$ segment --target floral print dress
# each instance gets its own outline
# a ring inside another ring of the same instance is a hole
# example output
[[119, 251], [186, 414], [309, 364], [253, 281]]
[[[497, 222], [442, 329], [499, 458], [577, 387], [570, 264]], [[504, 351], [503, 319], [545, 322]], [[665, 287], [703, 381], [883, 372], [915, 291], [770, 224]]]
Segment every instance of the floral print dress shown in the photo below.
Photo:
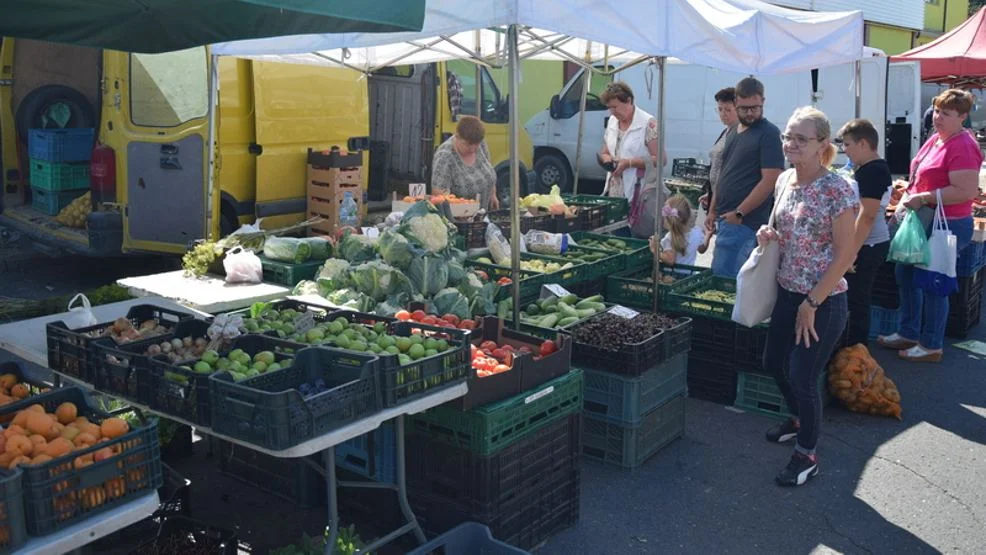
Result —
[[[795, 183], [795, 170], [787, 170], [778, 179], [774, 224], [780, 239], [781, 258], [777, 278], [778, 284], [787, 291], [808, 295], [834, 260], [833, 220], [848, 210], [856, 210], [858, 202], [850, 185], [836, 174], [829, 172], [807, 185], [799, 186]], [[844, 277], [830, 295], [834, 295], [846, 292], [848, 287]]]

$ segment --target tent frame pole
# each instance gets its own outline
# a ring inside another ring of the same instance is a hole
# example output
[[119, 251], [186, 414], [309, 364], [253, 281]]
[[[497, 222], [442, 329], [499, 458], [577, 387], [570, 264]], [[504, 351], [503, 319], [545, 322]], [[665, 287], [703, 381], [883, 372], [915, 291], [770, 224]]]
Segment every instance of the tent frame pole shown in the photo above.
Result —
[[[663, 197], [664, 183], [664, 165], [663, 156], [665, 148], [665, 95], [666, 73], [666, 56], [657, 57], [658, 75], [658, 99], [656, 119], [658, 128], [657, 145], [657, 156], [655, 161], [657, 178], [656, 191], [657, 200], [655, 207], [654, 228], [655, 232], [654, 239], [656, 245], [653, 256], [653, 283], [659, 283], [660, 275], [660, 241], [662, 234], [663, 223], [661, 213], [665, 201]], [[655, 286], [654, 291], [653, 312], [659, 312], [660, 302], [660, 288]], [[645, 163], [652, 163], [649, 159]]]
[[518, 103], [519, 81], [518, 26], [514, 24], [508, 27], [507, 35], [509, 91], [509, 147], [510, 151], [509, 166], [510, 177], [511, 245], [511, 276], [512, 322], [514, 329], [520, 329], [520, 276], [519, 272], [520, 252], [520, 188]]

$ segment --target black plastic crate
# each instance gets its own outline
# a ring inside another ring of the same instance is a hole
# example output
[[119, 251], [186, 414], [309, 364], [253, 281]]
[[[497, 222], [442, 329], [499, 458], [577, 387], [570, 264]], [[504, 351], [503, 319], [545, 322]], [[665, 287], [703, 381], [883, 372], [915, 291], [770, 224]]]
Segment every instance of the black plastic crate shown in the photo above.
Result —
[[[690, 350], [692, 320], [688, 317], [680, 317], [675, 320], [675, 327], [664, 330], [637, 344], [615, 346], [615, 349], [605, 349], [575, 341], [573, 349], [573, 360], [583, 367], [613, 372], [631, 376], [639, 376], [656, 365], [664, 362], [675, 355]], [[578, 326], [577, 325], [571, 329], [574, 337]], [[588, 319], [590, 321], [598, 315]]]
[[335, 446], [336, 466], [364, 477], [378, 482], [389, 483], [396, 483], [397, 466], [396, 461], [396, 444], [395, 427], [393, 422], [384, 422], [377, 429]]
[[[209, 426], [211, 422], [211, 393], [209, 381], [210, 374], [196, 372], [182, 367], [192, 367], [198, 359], [174, 363], [160, 355], [151, 358], [145, 374], [147, 404], [153, 409], [202, 426]], [[262, 351], [274, 351], [277, 362], [283, 362], [292, 357], [299, 345], [287, 341], [264, 335], [246, 335], [236, 338], [226, 350], [220, 354], [225, 356], [235, 349], [241, 349], [252, 357]]]
[[150, 346], [175, 339], [192, 338], [205, 338], [210, 323], [202, 320], [192, 319], [179, 322], [171, 333], [161, 336], [122, 345], [118, 345], [112, 339], [101, 339], [92, 344], [94, 385], [97, 390], [149, 406], [152, 388], [147, 374], [151, 356], [145, 354]]
[[495, 512], [499, 507], [541, 483], [578, 467], [581, 448], [581, 413], [574, 413], [565, 418], [545, 427], [490, 456], [480, 456], [465, 448], [452, 446], [428, 436], [411, 433], [407, 439], [407, 450], [415, 455], [407, 459], [407, 486], [446, 499], [453, 504], [467, 507], [474, 513]]
[[220, 528], [207, 523], [176, 515], [165, 518], [162, 522], [155, 536], [141, 544], [132, 552], [136, 554], [147, 553], [187, 553], [193, 546], [214, 555], [238, 555], [238, 537], [235, 532]]
[[871, 296], [871, 301], [872, 305], [887, 309], [896, 310], [900, 306], [899, 295], [895, 273], [896, 264], [889, 262], [885, 262], [878, 268]]
[[12, 470], [0, 469], [0, 552], [8, 553], [13, 551], [26, 541], [27, 533], [24, 504], [23, 473], [18, 467]]
[[[23, 467], [23, 484], [28, 533], [33, 536], [43, 536], [130, 502], [160, 487], [163, 483], [156, 418], [117, 438], [75, 451], [49, 462]], [[51, 414], [65, 401], [76, 404], [79, 416], [85, 416], [93, 424], [111, 416], [95, 405], [80, 387], [65, 387], [35, 397], [30, 401], [41, 405]], [[103, 460], [78, 468], [74, 462], [80, 457], [86, 457], [105, 448], [122, 451]], [[20, 408], [13, 404], [0, 408], [0, 417], [15, 413]]]
[[48, 391], [52, 388], [52, 385], [42, 380], [36, 380], [28, 379], [25, 373], [21, 367], [20, 363], [11, 361], [0, 362], [0, 376], [10, 374], [14, 376], [16, 383], [25, 385], [27, 389], [27, 395], [22, 401], [30, 401], [31, 397]]
[[[228, 372], [221, 372], [209, 377], [212, 412], [212, 428], [216, 432], [272, 450], [283, 450], [322, 435], [379, 411], [382, 407], [378, 375], [374, 369], [379, 357], [322, 347], [299, 350], [291, 367], [244, 380], [236, 384]], [[303, 383], [310, 383], [319, 378], [325, 381], [328, 390], [305, 399], [297, 388]]]
[[454, 224], [459, 235], [463, 237], [463, 249], [481, 249], [486, 247], [486, 240], [485, 235], [488, 222], [481, 220], [479, 221], [455, 221]]
[[406, 403], [433, 392], [465, 381], [471, 370], [470, 348], [468, 341], [469, 335], [467, 331], [425, 325], [415, 322], [396, 322], [391, 325], [391, 332], [396, 335], [406, 337], [412, 335], [412, 330], [419, 330], [431, 337], [445, 338], [450, 346], [448, 350], [435, 356], [424, 358], [403, 366], [399, 364], [397, 355], [381, 355], [381, 388], [383, 407], [391, 407]]
[[[555, 227], [553, 216], [547, 215], [539, 215], [535, 216], [525, 213], [520, 215], [520, 229], [522, 236], [532, 229], [547, 231], [554, 231]], [[499, 227], [505, 238], [510, 238], [511, 234], [511, 218], [510, 210], [499, 210], [488, 213], [488, 220]]]
[[637, 468], [662, 449], [675, 440], [683, 436], [685, 428], [685, 396], [678, 396], [645, 414], [639, 421], [633, 424], [621, 423], [595, 416], [586, 415], [583, 448], [583, 453], [588, 459], [630, 469]]
[[568, 335], [556, 334], [554, 340], [558, 351], [538, 360], [534, 359], [533, 354], [538, 353], [543, 339], [510, 329], [504, 321], [494, 317], [485, 317], [477, 336], [471, 339], [472, 343], [477, 346], [484, 341], [491, 340], [500, 345], [508, 344], [518, 349], [526, 345], [532, 349], [532, 355], [519, 354], [514, 358], [512, 370], [481, 378], [477, 377], [475, 369], [470, 366], [469, 375], [469, 392], [464, 396], [449, 402], [447, 405], [463, 411], [509, 398], [520, 393], [537, 387], [544, 383], [569, 372], [571, 367], [572, 341]]
[[711, 361], [693, 357], [697, 350], [693, 350], [689, 359], [687, 382], [689, 396], [699, 399], [726, 405], [734, 405], [736, 394], [738, 375], [733, 366], [724, 360]]
[[[70, 330], [62, 321], [48, 323], [46, 328], [48, 359], [48, 367], [55, 371], [91, 384], [94, 382], [91, 347], [93, 342], [102, 338], [102, 332], [113, 326], [114, 322], [102, 323], [91, 326]], [[180, 321], [192, 318], [191, 314], [146, 304], [132, 306], [124, 317], [136, 327], [146, 320], [157, 319], [165, 328], [172, 329]]]
[[553, 229], [548, 230], [554, 233], [570, 233], [578, 231], [586, 230], [587, 221], [585, 217], [580, 215], [572, 218], [570, 218], [564, 215], [554, 215], [556, 216], [551, 216], [553, 227]]
[[752, 328], [741, 325], [736, 325], [735, 346], [733, 359], [736, 371], [743, 372], [758, 372], [763, 373], [763, 356], [765, 351], [769, 327], [765, 323]]
[[300, 508], [314, 508], [324, 504], [327, 492], [324, 477], [309, 461], [315, 462], [321, 467], [320, 454], [305, 458], [278, 458], [223, 440], [217, 440], [220, 471], [253, 487], [285, 499], [296, 504]]
[[735, 322], [700, 316], [692, 316], [692, 323], [690, 360], [696, 359], [725, 365], [734, 368], [734, 362], [733, 358], [737, 347], [737, 335], [739, 326]]
[[968, 336], [970, 332], [978, 326], [981, 320], [982, 302], [982, 291], [977, 296], [969, 300], [966, 305], [961, 305], [951, 302], [945, 332], [948, 337], [959, 339], [964, 339]]
[[496, 509], [489, 511], [470, 512], [468, 507], [453, 503], [443, 497], [414, 489], [409, 490], [410, 503], [420, 525], [430, 534], [441, 534], [465, 522], [477, 522], [488, 526], [495, 537], [508, 544], [524, 549], [531, 549], [576, 523], [579, 517], [581, 474], [577, 468], [548, 480], [544, 480]]
[[606, 205], [592, 204], [583, 204], [576, 202], [569, 204], [576, 206], [580, 217], [583, 219], [583, 230], [592, 230], [600, 228], [606, 225], [606, 220], [608, 209]]
[[191, 481], [180, 474], [167, 464], [162, 463], [163, 475], [163, 484], [157, 489], [161, 505], [153, 516], [161, 516], [169, 514], [182, 515], [188, 515], [191, 511], [190, 497], [191, 487]]

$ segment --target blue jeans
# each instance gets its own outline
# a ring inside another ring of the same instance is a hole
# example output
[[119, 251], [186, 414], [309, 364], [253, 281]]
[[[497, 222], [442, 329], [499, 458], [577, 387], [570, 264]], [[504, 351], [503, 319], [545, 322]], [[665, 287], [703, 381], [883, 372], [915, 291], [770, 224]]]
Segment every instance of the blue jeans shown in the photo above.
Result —
[[[895, 271], [900, 300], [901, 322], [898, 334], [905, 339], [916, 341], [927, 349], [938, 350], [943, 348], [945, 331], [949, 309], [949, 296], [937, 296], [913, 285], [913, 265], [897, 264]], [[948, 220], [948, 227], [957, 238], [957, 250], [961, 250], [971, 242], [973, 231], [973, 219], [969, 217], [960, 219]]]
[[[808, 453], [814, 452], [821, 430], [823, 406], [819, 377], [825, 370], [833, 352], [845, 329], [848, 316], [847, 295], [843, 293], [828, 297], [816, 310], [814, 326], [819, 339], [806, 348], [804, 344], [796, 345], [795, 331], [798, 310], [806, 295], [788, 291], [778, 285], [776, 302], [772, 312], [763, 358], [764, 369], [773, 375], [792, 415], [798, 418], [800, 423], [797, 439], [797, 450]], [[827, 382], [822, 381], [821, 386], [825, 387]]]
[[739, 271], [756, 246], [756, 234], [754, 230], [743, 224], [738, 225], [726, 223], [724, 219], [719, 219], [718, 223], [711, 269], [714, 275], [723, 277], [736, 278]]

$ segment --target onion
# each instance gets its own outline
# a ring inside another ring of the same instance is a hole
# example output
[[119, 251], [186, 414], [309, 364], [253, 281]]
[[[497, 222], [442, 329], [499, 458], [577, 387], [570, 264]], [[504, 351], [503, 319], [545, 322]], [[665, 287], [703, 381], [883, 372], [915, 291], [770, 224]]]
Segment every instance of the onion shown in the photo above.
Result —
[[172, 351], [172, 344], [169, 342], [165, 342], [161, 344], [161, 351], [164, 353], [171, 353]]
[[181, 349], [184, 345], [184, 344], [181, 339], [175, 338], [171, 340], [171, 342], [173, 349], [177, 350]]
[[161, 354], [162, 350], [161, 346], [156, 344], [151, 344], [147, 350], [147, 354], [151, 356], [155, 356]]
[[184, 337], [182, 341], [184, 346], [187, 347], [191, 347], [193, 344], [193, 339], [190, 337]]

